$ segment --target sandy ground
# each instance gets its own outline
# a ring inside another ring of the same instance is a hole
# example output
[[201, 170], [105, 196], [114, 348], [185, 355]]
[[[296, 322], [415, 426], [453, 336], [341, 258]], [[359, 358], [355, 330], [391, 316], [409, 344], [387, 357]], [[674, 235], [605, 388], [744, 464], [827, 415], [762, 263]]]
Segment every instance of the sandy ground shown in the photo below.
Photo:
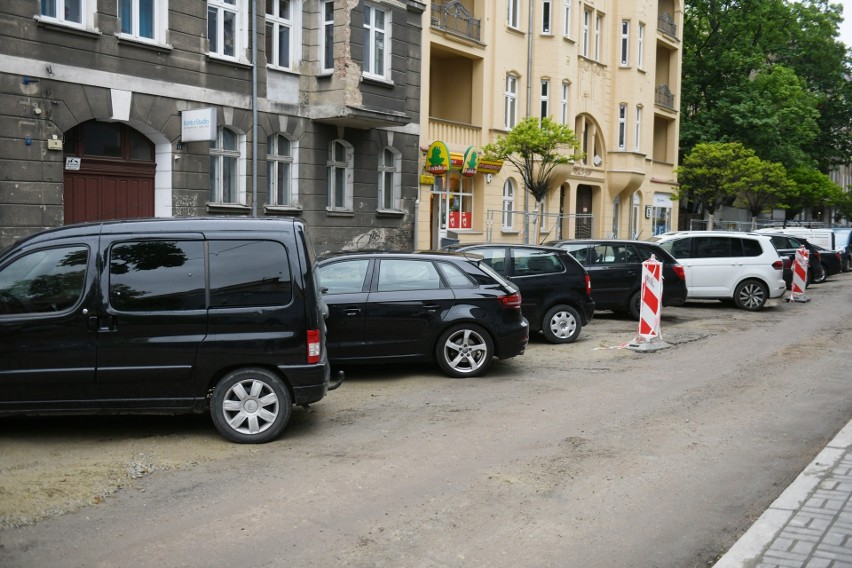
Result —
[[[194, 416], [47, 417], [0, 418], [0, 529], [32, 524], [44, 519], [101, 503], [113, 493], [137, 486], [139, 479], [155, 473], [196, 468], [203, 463], [248, 457], [259, 451], [259, 447], [231, 444], [220, 438], [206, 415]], [[593, 373], [649, 356], [621, 348], [635, 337], [638, 325], [624, 316], [603, 312], [582, 332], [581, 341], [573, 345], [551, 345], [535, 338], [524, 357], [547, 361], [552, 358], [555, 368], [581, 368]], [[731, 309], [718, 310], [718, 302], [696, 302], [686, 307], [666, 309], [661, 326], [664, 341], [674, 346], [694, 342], [753, 320], [755, 315]], [[343, 400], [336, 391], [320, 403], [326, 413], [340, 412], [336, 421], [345, 421], [347, 408], [356, 408], [364, 402], [352, 398], [360, 396], [369, 399], [372, 394], [351, 389], [346, 393], [346, 407], [336, 408]], [[426, 367], [419, 372], [440, 374], [438, 370]], [[311, 410], [294, 408], [294, 417]]]

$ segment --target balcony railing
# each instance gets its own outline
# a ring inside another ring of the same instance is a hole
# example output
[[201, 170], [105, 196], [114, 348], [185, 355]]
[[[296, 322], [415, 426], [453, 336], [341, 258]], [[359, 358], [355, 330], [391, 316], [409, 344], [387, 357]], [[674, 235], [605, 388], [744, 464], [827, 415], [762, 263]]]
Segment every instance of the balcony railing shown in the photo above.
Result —
[[668, 13], [664, 12], [658, 16], [658, 30], [674, 38], [677, 38], [677, 26], [672, 15]]
[[663, 107], [673, 110], [675, 110], [675, 95], [671, 91], [668, 85], [664, 84], [656, 87], [655, 98], [655, 103]]
[[431, 2], [431, 24], [432, 28], [444, 31], [469, 39], [476, 41], [480, 41], [480, 20], [472, 17], [472, 15], [458, 0], [452, 0], [448, 2]]

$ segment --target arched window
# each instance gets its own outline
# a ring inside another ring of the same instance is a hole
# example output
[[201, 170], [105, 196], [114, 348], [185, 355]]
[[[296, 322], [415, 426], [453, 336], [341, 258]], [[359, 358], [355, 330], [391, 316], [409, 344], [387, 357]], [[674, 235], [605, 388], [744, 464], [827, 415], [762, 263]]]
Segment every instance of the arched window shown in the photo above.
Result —
[[516, 185], [514, 180], [510, 178], [505, 181], [503, 186], [502, 209], [502, 224], [503, 230], [514, 230], [514, 224], [513, 222], [515, 206], [515, 201]]
[[385, 147], [379, 156], [378, 177], [378, 209], [391, 210], [397, 211], [401, 209], [401, 154], [397, 149], [390, 147]]
[[296, 193], [297, 189], [293, 184], [295, 155], [297, 147], [296, 143], [283, 134], [273, 134], [267, 138], [267, 175], [269, 191], [268, 204], [272, 206], [296, 206], [298, 202]]
[[341, 139], [335, 139], [330, 142], [329, 149], [329, 159], [327, 163], [327, 209], [331, 211], [353, 211], [353, 171], [354, 151], [352, 145]]
[[239, 203], [241, 195], [239, 184], [239, 170], [241, 154], [241, 135], [236, 131], [226, 127], [219, 127], [217, 135], [217, 140], [210, 143], [210, 202], [215, 203], [232, 204]]

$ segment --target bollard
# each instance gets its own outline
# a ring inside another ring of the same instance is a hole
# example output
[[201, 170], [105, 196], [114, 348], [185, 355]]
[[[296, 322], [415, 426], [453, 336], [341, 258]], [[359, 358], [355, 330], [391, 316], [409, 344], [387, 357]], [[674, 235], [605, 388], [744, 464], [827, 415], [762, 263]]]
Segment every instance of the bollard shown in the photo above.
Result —
[[648, 352], [671, 347], [661, 339], [660, 328], [663, 289], [662, 274], [662, 268], [663, 264], [652, 255], [650, 259], [642, 263], [642, 280], [640, 292], [640, 319], [637, 334], [633, 340], [626, 348], [636, 351]]
[[810, 301], [804, 291], [806, 286], [809, 263], [809, 251], [803, 246], [796, 250], [795, 259], [793, 265], [793, 274], [791, 290], [791, 295], [787, 302], [806, 302]]

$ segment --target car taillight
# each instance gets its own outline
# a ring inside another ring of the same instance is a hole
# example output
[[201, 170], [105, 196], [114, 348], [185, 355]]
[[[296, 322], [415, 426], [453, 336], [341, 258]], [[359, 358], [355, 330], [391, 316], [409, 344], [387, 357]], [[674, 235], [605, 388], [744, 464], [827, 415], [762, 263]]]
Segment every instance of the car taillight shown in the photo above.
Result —
[[672, 269], [675, 274], [680, 280], [685, 281], [685, 273], [684, 266], [679, 264], [673, 264]]
[[785, 265], [784, 261], [779, 259], [779, 260], [773, 262], [772, 267], [776, 270], [783, 270], [785, 266]]
[[520, 293], [516, 293], [507, 295], [498, 298], [499, 303], [505, 308], [520, 308], [522, 299]]
[[585, 276], [586, 290], [586, 292], [587, 296], [591, 296], [591, 281], [590, 277], [587, 273]]
[[320, 331], [317, 329], [307, 330], [307, 363], [317, 363], [320, 361], [321, 353]]

